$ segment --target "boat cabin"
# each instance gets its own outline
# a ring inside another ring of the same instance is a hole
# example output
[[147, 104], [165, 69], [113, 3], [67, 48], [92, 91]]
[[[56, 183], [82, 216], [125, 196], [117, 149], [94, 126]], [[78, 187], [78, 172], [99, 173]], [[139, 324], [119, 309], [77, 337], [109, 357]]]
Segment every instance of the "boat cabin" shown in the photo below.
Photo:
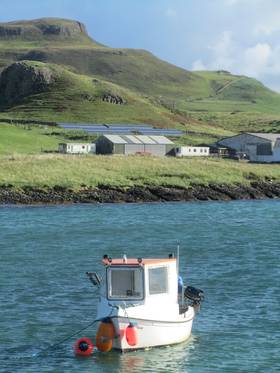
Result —
[[147, 300], [153, 298], [158, 298], [159, 295], [164, 296], [177, 301], [178, 293], [178, 281], [176, 261], [176, 258], [158, 259], [112, 259], [112, 260], [105, 258], [103, 262], [106, 268], [106, 289], [107, 299], [110, 301], [126, 301], [131, 302]]

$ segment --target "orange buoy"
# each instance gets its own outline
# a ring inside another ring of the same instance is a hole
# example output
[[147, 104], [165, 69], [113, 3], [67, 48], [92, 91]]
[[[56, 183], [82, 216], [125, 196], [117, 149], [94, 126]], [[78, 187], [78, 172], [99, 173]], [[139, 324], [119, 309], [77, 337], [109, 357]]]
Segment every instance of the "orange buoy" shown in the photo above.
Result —
[[83, 356], [88, 356], [92, 354], [94, 346], [91, 340], [92, 339], [86, 338], [85, 337], [77, 340], [74, 346], [74, 350], [76, 354], [76, 355]]
[[130, 322], [126, 329], [125, 333], [127, 342], [130, 346], [136, 346], [138, 343], [138, 335], [136, 327], [136, 324]]
[[113, 345], [113, 340], [115, 336], [115, 329], [112, 320], [108, 317], [102, 320], [99, 326], [96, 337], [96, 345], [98, 349], [102, 352], [107, 352], [111, 350]]

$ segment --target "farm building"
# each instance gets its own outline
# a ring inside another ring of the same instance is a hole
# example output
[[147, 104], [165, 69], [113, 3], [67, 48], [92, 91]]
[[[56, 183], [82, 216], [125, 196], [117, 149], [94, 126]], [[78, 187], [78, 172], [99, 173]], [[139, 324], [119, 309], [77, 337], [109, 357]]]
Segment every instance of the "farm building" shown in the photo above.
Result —
[[255, 153], [251, 155], [251, 161], [269, 163], [279, 163], [280, 161], [280, 135], [279, 138], [272, 144], [258, 144], [256, 147], [256, 151]]
[[280, 162], [280, 134], [268, 133], [244, 133], [221, 140], [216, 144], [235, 150], [237, 155], [239, 154], [246, 155], [251, 161], [258, 162]]
[[209, 147], [204, 147], [186, 146], [182, 146], [180, 147], [176, 147], [175, 149], [175, 153], [177, 157], [182, 157], [189, 156], [193, 157], [194, 156], [209, 156]]
[[149, 154], [159, 156], [164, 156], [168, 154], [172, 151], [174, 147], [174, 143], [167, 138], [163, 136], [126, 135], [103, 135], [98, 138], [96, 142], [96, 150], [97, 154], [122, 154], [126, 155], [133, 154]]
[[94, 143], [60, 143], [59, 146], [58, 150], [60, 153], [77, 154], [86, 154], [93, 153], [93, 155], [96, 151], [96, 147]]

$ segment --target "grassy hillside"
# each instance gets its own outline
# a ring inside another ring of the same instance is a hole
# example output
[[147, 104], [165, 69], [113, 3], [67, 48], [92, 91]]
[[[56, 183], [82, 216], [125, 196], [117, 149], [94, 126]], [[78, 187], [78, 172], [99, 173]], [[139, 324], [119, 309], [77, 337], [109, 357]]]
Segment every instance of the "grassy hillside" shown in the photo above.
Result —
[[[4, 117], [27, 118], [33, 119], [87, 122], [100, 122], [149, 123], [159, 127], [174, 127], [184, 129], [189, 133], [179, 141], [194, 144], [212, 142], [218, 137], [231, 135], [240, 131], [269, 131], [280, 132], [280, 95], [268, 89], [256, 80], [242, 76], [232, 75], [224, 71], [214, 72], [190, 72], [161, 60], [144, 50], [120, 49], [108, 48], [97, 43], [88, 36], [85, 26], [76, 21], [52, 18], [0, 24], [0, 71], [15, 61], [29, 61], [30, 65], [35, 63], [55, 70], [57, 77], [56, 82], [45, 92], [28, 96], [23, 101], [8, 108], [2, 108], [0, 115]], [[111, 94], [123, 97], [128, 102], [124, 105], [114, 105], [103, 101], [102, 97], [107, 94]]]
[[[130, 90], [109, 82], [96, 78], [74, 73], [61, 66], [32, 61], [26, 61], [26, 65], [40, 70], [47, 69], [51, 71], [55, 78], [53, 83], [48, 86], [44, 92], [29, 95], [10, 107], [6, 107], [1, 111], [7, 116], [17, 118], [29, 118], [56, 121], [68, 120], [71, 121], [98, 122], [103, 123], [105, 118], [107, 122], [141, 123], [145, 122], [164, 127], [180, 125], [176, 121], [176, 117], [170, 113], [167, 109], [159, 105], [156, 105], [147, 98], [139, 95]], [[124, 102], [122, 105], [114, 104], [103, 100], [104, 96], [121, 97]]]

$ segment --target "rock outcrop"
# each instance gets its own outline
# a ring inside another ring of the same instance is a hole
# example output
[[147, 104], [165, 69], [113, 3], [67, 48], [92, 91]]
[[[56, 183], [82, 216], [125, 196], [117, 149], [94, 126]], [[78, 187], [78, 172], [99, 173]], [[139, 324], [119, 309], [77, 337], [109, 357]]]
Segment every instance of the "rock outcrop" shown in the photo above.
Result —
[[119, 96], [111, 94], [104, 94], [102, 98], [102, 101], [107, 102], [112, 104], [121, 105], [126, 104], [126, 100]]
[[3, 71], [0, 77], [0, 104], [3, 106], [9, 106], [21, 101], [24, 98], [30, 95], [46, 91], [51, 83], [55, 81], [55, 75], [51, 69], [42, 64], [30, 63], [22, 61], [23, 62], [17, 62], [10, 65], [5, 69]]
[[43, 37], [52, 37], [65, 39], [70, 38], [74, 38], [82, 34], [88, 37], [87, 31], [85, 25], [80, 22], [76, 21], [59, 19], [53, 18], [44, 18], [31, 21], [20, 21], [4, 23], [0, 23], [0, 39], [10, 39], [19, 38], [27, 40], [34, 40], [39, 39]]
[[136, 186], [126, 189], [125, 188], [102, 185], [96, 188], [84, 187], [80, 191], [76, 191], [60, 186], [54, 186], [53, 188], [43, 189], [26, 186], [19, 190], [14, 188], [10, 185], [4, 186], [0, 186], [0, 205], [13, 204], [21, 204], [25, 205], [32, 204], [40, 204], [91, 203], [131, 203], [154, 202], [185, 201], [227, 201], [234, 200], [265, 199], [280, 198], [280, 184], [268, 182], [255, 182], [248, 185], [224, 185], [212, 184], [207, 186], [203, 185], [194, 185], [188, 188], [156, 186]]

